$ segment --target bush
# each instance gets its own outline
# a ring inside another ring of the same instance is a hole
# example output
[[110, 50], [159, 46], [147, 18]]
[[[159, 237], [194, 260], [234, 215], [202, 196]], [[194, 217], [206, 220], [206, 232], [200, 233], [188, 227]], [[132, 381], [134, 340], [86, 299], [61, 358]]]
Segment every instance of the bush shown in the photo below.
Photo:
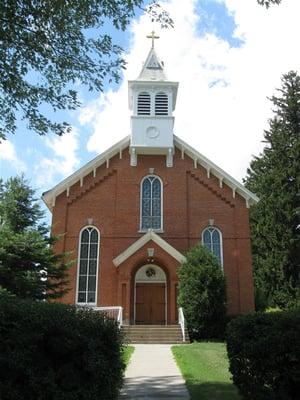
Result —
[[264, 311], [268, 308], [269, 304], [269, 300], [266, 294], [263, 289], [259, 287], [255, 287], [254, 290], [255, 307], [255, 311]]
[[2, 297], [0, 301], [0, 396], [1, 400], [37, 399], [42, 400], [116, 399], [122, 383], [122, 377], [124, 366], [121, 356], [122, 337], [115, 321], [106, 318], [91, 310], [78, 310], [72, 306], [16, 300]]
[[299, 399], [300, 387], [300, 310], [291, 312], [258, 313], [236, 318], [228, 325], [227, 332], [227, 348], [230, 366], [230, 370], [233, 376], [233, 381], [239, 389], [245, 400], [294, 400]]
[[186, 260], [178, 270], [179, 282], [179, 305], [183, 308], [188, 327], [189, 332], [191, 339], [217, 339], [224, 338], [224, 334], [226, 322], [226, 304], [225, 281], [224, 275], [218, 260], [214, 255], [203, 246], [199, 244], [186, 253]]

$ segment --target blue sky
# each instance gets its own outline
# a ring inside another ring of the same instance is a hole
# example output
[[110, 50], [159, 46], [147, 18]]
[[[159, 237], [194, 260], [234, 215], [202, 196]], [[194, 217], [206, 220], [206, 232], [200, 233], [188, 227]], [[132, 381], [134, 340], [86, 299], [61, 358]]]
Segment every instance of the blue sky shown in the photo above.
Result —
[[82, 109], [70, 112], [60, 112], [59, 118], [67, 120], [73, 126], [73, 132], [60, 140], [52, 134], [41, 138], [35, 133], [28, 131], [24, 121], [19, 121], [18, 131], [0, 146], [0, 176], [5, 179], [23, 172], [40, 194], [49, 189], [118, 140], [130, 133], [127, 97], [127, 80], [136, 78], [149, 51], [150, 43], [145, 36], [154, 28], [161, 37], [156, 43], [156, 48], [161, 58], [165, 63], [167, 75], [173, 80], [179, 81], [178, 105], [175, 114], [175, 133], [241, 182], [253, 154], [257, 154], [263, 148], [261, 143], [263, 131], [271, 114], [271, 106], [266, 98], [274, 93], [275, 87], [280, 87], [280, 76], [291, 69], [299, 70], [298, 41], [300, 30], [297, 18], [300, 13], [300, 6], [298, 0], [287, 0], [279, 7], [274, 7], [267, 11], [257, 5], [255, 0], [165, 0], [162, 5], [169, 11], [175, 22], [175, 29], [160, 31], [159, 27], [151, 23], [148, 16], [139, 14], [125, 33], [108, 30], [115, 41], [124, 48], [128, 66], [120, 85], [105, 86], [104, 94], [91, 93], [81, 86], [77, 87], [82, 103]]

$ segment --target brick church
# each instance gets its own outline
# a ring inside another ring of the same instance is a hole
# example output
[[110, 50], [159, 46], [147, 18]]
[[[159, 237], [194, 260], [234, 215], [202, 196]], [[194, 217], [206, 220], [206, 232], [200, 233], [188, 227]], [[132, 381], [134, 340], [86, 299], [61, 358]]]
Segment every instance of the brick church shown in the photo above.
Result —
[[106, 307], [121, 306], [123, 310], [123, 320], [125, 324], [174, 324], [178, 322], [177, 298], [178, 294], [178, 283], [177, 270], [185, 259], [185, 252], [200, 241], [218, 257], [222, 269], [226, 278], [228, 314], [243, 314], [254, 310], [251, 250], [248, 212], [251, 205], [258, 201], [257, 197], [224, 171], [173, 133], [174, 121], [172, 114], [176, 106], [178, 83], [168, 80], [165, 74], [164, 67], [154, 48], [154, 37], [152, 33], [152, 46], [138, 78], [128, 82], [129, 98], [129, 107], [131, 111], [131, 131], [129, 135], [98, 156], [44, 194], [43, 199], [52, 213], [52, 234], [62, 235], [55, 248], [56, 252], [72, 252], [71, 258], [76, 260], [70, 270], [70, 289], [63, 299], [65, 303], [95, 307]]

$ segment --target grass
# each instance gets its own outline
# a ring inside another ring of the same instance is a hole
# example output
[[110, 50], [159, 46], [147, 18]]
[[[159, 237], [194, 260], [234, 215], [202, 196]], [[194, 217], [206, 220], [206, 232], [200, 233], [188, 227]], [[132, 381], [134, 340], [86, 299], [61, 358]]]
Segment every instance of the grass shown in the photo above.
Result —
[[192, 400], [242, 400], [237, 389], [233, 384], [231, 380], [231, 375], [228, 369], [229, 367], [226, 350], [226, 346], [224, 343], [210, 342], [202, 342], [198, 343], [193, 343], [189, 345], [173, 346], [172, 349], [175, 358], [184, 378]]
[[128, 365], [132, 354], [134, 351], [134, 347], [132, 346], [125, 346], [127, 347], [123, 347], [122, 352], [122, 357], [124, 362], [126, 366]]

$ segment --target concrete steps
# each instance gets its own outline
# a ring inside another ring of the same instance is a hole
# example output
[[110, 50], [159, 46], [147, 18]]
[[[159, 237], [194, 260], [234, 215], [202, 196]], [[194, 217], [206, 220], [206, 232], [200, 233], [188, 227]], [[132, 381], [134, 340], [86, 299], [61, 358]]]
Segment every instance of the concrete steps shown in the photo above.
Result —
[[180, 325], [126, 325], [122, 327], [122, 328], [126, 338], [129, 343], [134, 344], [180, 344], [189, 343], [188, 333], [186, 331], [186, 340], [187, 341], [183, 342], [182, 334]]

